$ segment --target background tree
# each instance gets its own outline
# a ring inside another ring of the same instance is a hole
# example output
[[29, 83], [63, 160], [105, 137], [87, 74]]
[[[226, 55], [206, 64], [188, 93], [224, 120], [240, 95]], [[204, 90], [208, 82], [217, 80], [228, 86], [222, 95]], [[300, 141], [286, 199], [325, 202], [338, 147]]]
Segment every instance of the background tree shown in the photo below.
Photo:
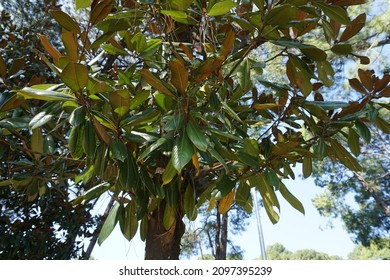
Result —
[[[282, 179], [296, 177], [290, 167], [302, 162], [304, 177], [311, 175], [313, 158], [331, 157], [353, 171], [360, 171], [362, 167], [344, 144], [349, 130], [375, 123], [387, 128], [389, 124], [377, 113], [379, 107], [387, 109], [380, 100], [389, 96], [389, 75], [378, 77], [362, 69], [358, 79], [351, 79], [350, 84], [358, 93], [345, 101], [326, 100], [321, 93], [324, 87], [332, 84], [334, 71], [327, 58], [334, 55], [354, 57], [364, 64], [369, 63], [368, 58], [354, 53], [349, 40], [364, 27], [363, 16], [351, 18], [348, 13], [351, 5], [359, 5], [364, 1], [202, 1], [130, 1], [93, 0], [90, 6], [87, 1], [75, 1], [77, 8], [88, 10], [89, 22], [83, 27], [61, 10], [55, 9], [49, 12], [61, 26], [64, 50], [55, 48], [44, 36], [39, 37], [46, 53], [39, 56], [64, 83], [35, 85], [18, 90], [16, 95], [7, 95], [3, 102], [9, 110], [20, 106], [30, 112], [30, 102], [41, 104], [41, 109], [26, 117], [23, 123], [10, 111], [0, 123], [5, 133], [16, 135], [16, 147], [22, 147], [35, 166], [19, 167], [4, 175], [3, 185], [10, 185], [20, 190], [28, 189], [29, 196], [38, 196], [42, 182], [71, 181], [76, 187], [91, 186], [84, 194], [75, 199], [74, 204], [87, 203], [107, 191], [114, 202], [100, 232], [99, 243], [103, 242], [118, 222], [125, 237], [130, 240], [139, 228], [142, 239], [146, 241], [145, 259], [177, 259], [180, 252], [180, 240], [185, 231], [183, 220], [184, 214], [191, 220], [196, 219], [198, 208], [205, 204], [224, 216], [235, 201], [247, 209], [252, 203], [249, 189], [255, 188], [260, 192], [267, 214], [274, 224], [279, 218], [280, 205], [276, 195], [277, 191], [299, 211], [304, 212], [302, 205], [283, 184]], [[283, 75], [261, 76], [275, 60], [284, 65]], [[312, 39], [313, 35], [326, 38], [327, 48], [319, 48]], [[258, 52], [265, 43], [277, 49], [274, 55]], [[52, 144], [46, 140], [50, 136], [54, 139], [55, 153], [49, 149]], [[6, 75], [6, 66], [1, 63], [1, 77]], [[37, 184], [30, 184], [29, 178], [34, 178]], [[27, 179], [20, 174], [29, 174]]]
[[[192, 256], [200, 256], [199, 259], [209, 259], [210, 257], [213, 259], [242, 259], [244, 253], [240, 247], [234, 244], [234, 243], [229, 236], [236, 236], [242, 233], [246, 228], [248, 224], [248, 219], [250, 216], [241, 206], [233, 205], [229, 211], [222, 215], [217, 212], [216, 209], [209, 211], [206, 209], [201, 208], [200, 211], [202, 218], [199, 222], [201, 227], [194, 228], [190, 222], [188, 228], [183, 236], [182, 241], [182, 245], [181, 256], [188, 258]], [[207, 249], [211, 250], [211, 253], [205, 253], [209, 251]]]
[[[363, 134], [363, 131], [359, 131], [360, 135], [365, 136], [366, 140], [371, 142], [361, 152], [359, 159], [364, 169], [360, 172], [348, 172], [344, 167], [339, 164], [329, 162], [317, 164], [314, 170], [315, 184], [325, 189], [323, 193], [315, 197], [313, 201], [320, 214], [332, 219], [340, 217], [344, 223], [347, 231], [351, 234], [355, 243], [360, 243], [368, 247], [371, 241], [380, 238], [388, 237], [390, 230], [390, 195], [389, 188], [390, 176], [389, 172], [390, 164], [390, 157], [388, 148], [390, 141], [388, 135], [376, 130], [371, 139], [371, 134]], [[352, 132], [350, 137], [356, 136], [359, 132]], [[358, 148], [354, 151], [358, 154]]]
[[342, 258], [338, 256], [329, 256], [328, 254], [320, 252], [310, 249], [305, 249], [299, 250], [292, 252], [288, 250], [280, 243], [276, 243], [267, 247], [267, 259], [272, 260], [339, 260]]
[[385, 238], [381, 239], [371, 240], [370, 244], [367, 246], [361, 245], [363, 244], [358, 244], [354, 249], [348, 256], [348, 259], [355, 260], [378, 260], [380, 259], [385, 260], [389, 260], [390, 258], [390, 249], [389, 238]]
[[[82, 257], [85, 253], [85, 245], [93, 234], [98, 218], [90, 212], [94, 204], [74, 205], [70, 201], [85, 191], [83, 187], [74, 188], [72, 183], [67, 180], [57, 181], [54, 177], [49, 181], [40, 180], [43, 174], [53, 171], [52, 160], [48, 157], [42, 158], [33, 155], [37, 146], [37, 138], [31, 139], [37, 135], [36, 131], [31, 133], [29, 122], [42, 108], [48, 108], [43, 102], [27, 102], [17, 97], [13, 89], [44, 83], [56, 83], [60, 81], [35, 53], [44, 50], [37, 34], [44, 33], [54, 45], [59, 46], [58, 34], [61, 28], [48, 13], [49, 9], [56, 8], [56, 1], [13, 1], [5, 0], [1, 2], [0, 35], [0, 47], [1, 51], [0, 66], [0, 172], [0, 229], [2, 233], [0, 241], [0, 259], [66, 259]], [[62, 145], [61, 140], [64, 135], [48, 134], [44, 140], [48, 154], [54, 155], [57, 148]], [[19, 184], [13, 184], [13, 188], [8, 188], [10, 178], [18, 180]], [[51, 112], [59, 112], [57, 108], [52, 107]], [[11, 117], [14, 121], [8, 122]]]

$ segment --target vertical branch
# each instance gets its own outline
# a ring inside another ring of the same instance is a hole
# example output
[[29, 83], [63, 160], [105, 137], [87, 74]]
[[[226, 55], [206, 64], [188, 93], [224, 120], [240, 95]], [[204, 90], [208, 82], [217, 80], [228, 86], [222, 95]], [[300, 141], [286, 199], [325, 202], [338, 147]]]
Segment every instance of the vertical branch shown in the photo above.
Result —
[[[221, 259], [221, 242], [220, 238], [221, 228], [221, 218], [219, 213], [217, 211], [216, 215], [216, 219], [215, 234], [215, 259], [217, 260]], [[217, 202], [217, 208], [218, 210], [218, 206], [219, 202]]]
[[94, 247], [95, 246], [98, 239], [99, 234], [104, 223], [115, 201], [114, 197], [111, 197], [111, 198], [106, 208], [101, 220], [97, 226], [93, 234], [93, 236], [87, 249], [84, 256], [81, 258], [88, 260], [90, 257]]
[[221, 240], [221, 259], [226, 260], [227, 254], [227, 248], [228, 224], [228, 212], [226, 212], [226, 213], [222, 215], [222, 221]]

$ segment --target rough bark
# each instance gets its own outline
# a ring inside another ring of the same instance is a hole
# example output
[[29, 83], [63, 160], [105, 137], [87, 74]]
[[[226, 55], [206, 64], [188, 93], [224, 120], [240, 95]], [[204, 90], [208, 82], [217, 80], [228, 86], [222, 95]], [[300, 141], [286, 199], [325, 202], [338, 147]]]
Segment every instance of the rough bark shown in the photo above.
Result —
[[215, 244], [215, 253], [214, 258], [217, 260], [226, 260], [227, 254], [227, 249], [228, 221], [228, 213], [222, 214], [222, 215], [217, 213], [216, 221]]
[[150, 213], [148, 219], [148, 231], [146, 239], [145, 252], [145, 260], [175, 260], [179, 259], [181, 248], [180, 249], [181, 239], [185, 230], [185, 226], [182, 220], [183, 219], [183, 215], [180, 210], [176, 212], [176, 217], [175, 221], [169, 230], [164, 229], [163, 220], [165, 206], [165, 202], [163, 200], [155, 211]]

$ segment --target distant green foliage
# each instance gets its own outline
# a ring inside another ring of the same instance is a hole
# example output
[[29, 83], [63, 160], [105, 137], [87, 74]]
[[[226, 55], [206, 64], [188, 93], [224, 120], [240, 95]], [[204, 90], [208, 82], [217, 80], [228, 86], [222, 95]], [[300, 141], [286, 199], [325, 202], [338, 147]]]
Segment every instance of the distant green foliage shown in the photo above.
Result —
[[[322, 216], [329, 217], [330, 219], [339, 218], [344, 222], [346, 230], [351, 234], [354, 242], [368, 246], [373, 239], [389, 237], [390, 231], [390, 217], [379, 203], [381, 200], [385, 206], [390, 207], [390, 177], [389, 173], [390, 165], [390, 156], [388, 148], [390, 141], [389, 135], [376, 131], [370, 144], [362, 150], [362, 154], [359, 158], [364, 171], [357, 173], [350, 172], [340, 164], [326, 161], [326, 164], [320, 163], [316, 164], [313, 173], [316, 185], [324, 188], [324, 192], [313, 199], [314, 205]], [[367, 188], [372, 189], [372, 195]]]
[[325, 253], [316, 251], [311, 249], [304, 249], [293, 252], [287, 250], [281, 243], [277, 243], [272, 245], [268, 246], [266, 252], [268, 260], [338, 260], [343, 258], [336, 256], [331, 256]]
[[390, 238], [386, 238], [384, 239], [380, 239], [372, 240], [369, 245], [370, 246], [364, 246], [360, 244], [356, 246], [352, 252], [348, 255], [348, 259], [355, 260], [390, 260]]

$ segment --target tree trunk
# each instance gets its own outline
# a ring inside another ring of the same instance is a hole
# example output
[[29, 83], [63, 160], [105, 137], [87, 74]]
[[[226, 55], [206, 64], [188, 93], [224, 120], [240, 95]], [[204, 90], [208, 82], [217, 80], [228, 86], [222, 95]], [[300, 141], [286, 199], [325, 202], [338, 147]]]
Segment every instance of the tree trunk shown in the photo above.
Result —
[[227, 256], [227, 240], [228, 230], [228, 212], [226, 212], [226, 213], [222, 215], [222, 221], [221, 240], [221, 258], [222, 260], [226, 260]]
[[164, 229], [163, 221], [165, 206], [166, 201], [162, 201], [155, 211], [150, 213], [148, 219], [148, 231], [146, 239], [145, 252], [145, 260], [178, 260], [181, 250], [180, 246], [182, 237], [185, 231], [185, 226], [183, 220], [182, 222], [183, 216], [182, 211], [176, 211], [176, 215], [175, 220], [169, 230]]
[[221, 215], [221, 214], [217, 213], [216, 221], [215, 238], [215, 256], [214, 256], [216, 260], [226, 260], [227, 254], [227, 246], [228, 224], [228, 211], [227, 213]]

